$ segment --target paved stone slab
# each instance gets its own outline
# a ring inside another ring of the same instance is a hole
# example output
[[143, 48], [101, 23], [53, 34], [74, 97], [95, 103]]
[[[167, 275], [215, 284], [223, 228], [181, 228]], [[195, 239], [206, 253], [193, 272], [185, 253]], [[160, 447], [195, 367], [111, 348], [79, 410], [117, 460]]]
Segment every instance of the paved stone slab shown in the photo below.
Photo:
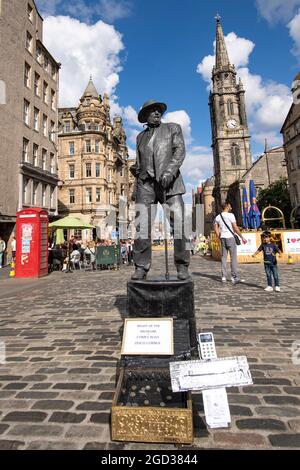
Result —
[[[121, 271], [75, 272], [70, 278], [57, 271], [43, 280], [25, 280], [21, 283], [16, 279], [0, 280], [1, 311], [0, 316], [0, 338], [5, 342], [8, 361], [0, 367], [0, 449], [135, 449], [175, 449], [172, 445], [124, 443], [111, 443], [109, 422], [111, 401], [115, 387], [117, 362], [120, 352], [120, 331], [126, 309], [126, 283], [133, 269], [123, 265]], [[231, 428], [227, 430], [206, 430], [201, 394], [194, 395], [195, 423], [195, 448], [203, 449], [240, 448], [300, 448], [297, 435], [300, 435], [300, 384], [299, 365], [292, 363], [292, 344], [300, 339], [299, 297], [300, 291], [300, 264], [279, 266], [282, 288], [281, 294], [264, 293], [265, 277], [262, 265], [239, 265], [240, 276], [247, 282], [234, 286], [229, 282], [224, 285], [220, 281], [220, 264], [194, 255], [191, 266], [195, 288], [195, 303], [197, 326], [203, 331], [213, 331], [219, 357], [247, 354], [254, 385], [241, 388], [230, 388], [228, 392], [232, 421]], [[157, 273], [162, 254], [153, 254], [153, 274]]]

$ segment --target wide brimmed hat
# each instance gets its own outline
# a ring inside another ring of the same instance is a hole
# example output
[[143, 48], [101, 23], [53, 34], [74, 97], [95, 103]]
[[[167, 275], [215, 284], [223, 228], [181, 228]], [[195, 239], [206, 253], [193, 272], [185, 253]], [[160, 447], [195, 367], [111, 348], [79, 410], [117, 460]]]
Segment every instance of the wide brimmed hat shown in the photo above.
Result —
[[155, 100], [147, 100], [149, 101], [145, 102], [139, 112], [138, 117], [139, 122], [144, 123], [147, 121], [147, 116], [150, 109], [154, 107], [159, 107], [161, 111], [162, 115], [167, 109], [167, 105], [164, 103], [159, 102]]

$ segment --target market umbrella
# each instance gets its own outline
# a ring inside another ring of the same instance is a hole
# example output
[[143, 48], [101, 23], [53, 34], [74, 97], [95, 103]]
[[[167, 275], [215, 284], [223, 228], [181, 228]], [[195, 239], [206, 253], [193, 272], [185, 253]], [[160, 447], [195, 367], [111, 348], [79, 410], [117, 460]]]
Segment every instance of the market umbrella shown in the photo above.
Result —
[[67, 239], [68, 237], [67, 249], [68, 267], [67, 272], [71, 272], [70, 267], [70, 253], [69, 230], [74, 228], [75, 229], [92, 229], [95, 227], [92, 225], [87, 223], [76, 217], [70, 216], [65, 217], [49, 224], [50, 229], [51, 228], [64, 229], [68, 229], [68, 234]]
[[253, 180], [250, 180], [249, 185], [250, 206], [249, 215], [249, 222], [250, 228], [254, 229], [258, 229], [260, 227], [261, 223], [261, 214], [257, 205], [256, 194], [256, 189]]
[[243, 209], [243, 227], [246, 229], [250, 228], [249, 227], [249, 207], [247, 193], [246, 187], [243, 187], [242, 199]]

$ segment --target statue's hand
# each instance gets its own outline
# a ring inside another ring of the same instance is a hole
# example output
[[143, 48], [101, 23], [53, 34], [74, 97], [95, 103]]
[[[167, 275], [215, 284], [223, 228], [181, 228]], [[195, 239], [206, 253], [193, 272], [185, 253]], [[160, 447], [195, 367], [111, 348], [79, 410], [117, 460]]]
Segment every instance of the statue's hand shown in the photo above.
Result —
[[160, 183], [163, 188], [163, 189], [167, 189], [170, 185], [172, 182], [174, 178], [172, 174], [168, 172], [164, 172], [160, 178]]

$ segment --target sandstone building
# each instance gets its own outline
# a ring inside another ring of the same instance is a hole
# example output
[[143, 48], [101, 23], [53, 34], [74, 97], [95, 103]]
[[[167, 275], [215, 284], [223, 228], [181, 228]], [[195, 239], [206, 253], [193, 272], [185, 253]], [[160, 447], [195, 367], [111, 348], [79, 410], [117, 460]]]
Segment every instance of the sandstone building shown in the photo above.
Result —
[[[281, 130], [283, 136], [285, 156], [286, 160], [289, 184], [290, 189], [291, 201], [293, 208], [297, 208], [300, 203], [300, 72], [295, 78], [294, 84], [292, 89], [294, 100], [289, 111]], [[300, 210], [299, 212], [299, 218], [300, 216]]]
[[57, 214], [57, 139], [59, 70], [60, 66], [43, 44], [43, 20], [39, 13], [33, 0], [9, 0], [0, 2], [0, 29], [1, 37], [0, 62], [0, 235], [8, 242], [14, 230], [17, 210], [28, 207], [43, 207], [49, 211], [50, 216]]
[[[62, 183], [59, 193], [59, 212], [61, 216], [70, 214], [96, 226], [97, 236], [101, 238], [108, 238], [110, 228], [114, 226], [113, 216], [116, 215], [116, 227], [120, 228], [129, 222], [128, 206], [132, 190], [132, 179], [129, 173], [128, 150], [126, 144], [126, 137], [121, 118], [116, 116], [111, 123], [109, 97], [105, 94], [100, 96], [91, 78], [77, 108], [60, 108], [59, 113], [60, 126], [59, 141], [59, 155], [58, 159], [59, 173]], [[84, 239], [88, 239], [92, 236], [89, 231], [79, 232], [75, 233]]]

